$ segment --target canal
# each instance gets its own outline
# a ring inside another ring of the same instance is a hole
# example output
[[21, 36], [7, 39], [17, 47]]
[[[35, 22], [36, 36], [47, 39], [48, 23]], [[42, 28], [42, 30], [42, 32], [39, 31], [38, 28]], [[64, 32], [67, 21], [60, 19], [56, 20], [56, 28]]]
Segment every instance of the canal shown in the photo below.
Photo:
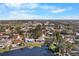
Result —
[[44, 46], [40, 47], [38, 47], [30, 48], [26, 47], [26, 48], [19, 49], [12, 51], [1, 53], [0, 52], [0, 56], [54, 56], [54, 55], [50, 50], [49, 52], [48, 47]]

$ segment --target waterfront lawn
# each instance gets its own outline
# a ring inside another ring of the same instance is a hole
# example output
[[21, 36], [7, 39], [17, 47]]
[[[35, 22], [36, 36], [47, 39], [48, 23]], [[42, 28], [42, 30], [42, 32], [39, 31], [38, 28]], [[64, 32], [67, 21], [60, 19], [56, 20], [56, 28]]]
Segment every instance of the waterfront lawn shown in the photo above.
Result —
[[0, 53], [1, 53], [9, 51], [9, 49], [7, 48], [0, 48]]
[[28, 42], [24, 44], [26, 45], [24, 46], [31, 47], [40, 47], [44, 44], [37, 42]]

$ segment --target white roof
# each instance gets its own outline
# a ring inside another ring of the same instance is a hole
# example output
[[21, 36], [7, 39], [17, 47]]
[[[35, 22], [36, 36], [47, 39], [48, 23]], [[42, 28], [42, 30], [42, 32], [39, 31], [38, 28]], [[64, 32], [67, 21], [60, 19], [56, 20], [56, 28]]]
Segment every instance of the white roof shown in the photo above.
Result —
[[46, 40], [43, 38], [38, 38], [40, 39], [35, 39], [38, 40]]
[[25, 40], [33, 41], [34, 39], [25, 38]]
[[76, 35], [79, 35], [79, 33], [76, 33]]

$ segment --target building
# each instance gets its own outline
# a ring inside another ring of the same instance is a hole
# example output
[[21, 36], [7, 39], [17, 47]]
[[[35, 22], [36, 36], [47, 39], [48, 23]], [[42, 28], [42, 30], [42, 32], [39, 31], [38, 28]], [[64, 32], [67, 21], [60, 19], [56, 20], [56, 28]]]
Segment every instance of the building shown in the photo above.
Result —
[[42, 38], [35, 39], [35, 43], [36, 42], [44, 43], [45, 41], [45, 39], [43, 38]]
[[36, 40], [33, 39], [25, 38], [25, 42], [34, 42]]

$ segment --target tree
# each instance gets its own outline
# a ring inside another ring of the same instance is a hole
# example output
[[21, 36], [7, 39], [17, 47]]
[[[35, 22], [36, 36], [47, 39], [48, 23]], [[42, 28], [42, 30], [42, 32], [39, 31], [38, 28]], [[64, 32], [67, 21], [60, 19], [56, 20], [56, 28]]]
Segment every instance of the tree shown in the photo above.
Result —
[[59, 50], [59, 54], [58, 52], [59, 56], [63, 50], [63, 40], [61, 34], [60, 36], [60, 32], [56, 32], [56, 37], [55, 41], [56, 39], [56, 44]]
[[57, 45], [59, 48], [59, 55], [64, 55], [71, 52], [72, 49], [75, 48], [75, 44], [73, 43], [68, 42], [70, 41], [66, 41], [66, 39], [63, 39], [60, 34], [61, 33], [57, 33], [56, 35]]
[[[67, 40], [62, 38], [62, 36], [61, 35], [60, 32], [56, 32], [56, 35], [55, 36], [57, 36], [54, 38], [53, 42], [50, 44], [50, 46], [49, 46], [51, 50], [54, 50], [55, 53], [58, 53], [58, 55], [62, 55], [62, 56], [66, 54], [70, 54], [71, 51], [72, 51], [72, 49], [74, 49], [76, 47], [75, 43], [70, 43], [69, 41], [66, 41]], [[55, 45], [58, 51], [56, 51], [56, 49], [52, 47], [55, 47]], [[55, 50], [54, 49], [55, 49]]]
[[1, 25], [0, 26], [0, 32], [1, 32], [5, 31], [5, 27]]
[[35, 27], [36, 28], [31, 30], [32, 34], [32, 37], [35, 39], [39, 38], [42, 34], [42, 30], [41, 25], [38, 25]]
[[15, 29], [18, 33], [20, 31], [21, 27], [16, 27]]

